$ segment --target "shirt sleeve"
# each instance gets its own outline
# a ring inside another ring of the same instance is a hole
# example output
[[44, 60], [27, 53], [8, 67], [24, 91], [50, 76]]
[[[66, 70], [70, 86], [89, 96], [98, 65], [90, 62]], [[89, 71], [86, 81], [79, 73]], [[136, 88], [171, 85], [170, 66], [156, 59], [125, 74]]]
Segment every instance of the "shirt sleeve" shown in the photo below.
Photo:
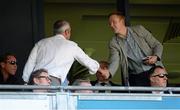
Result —
[[119, 66], [119, 59], [120, 61], [119, 57], [120, 58], [118, 50], [116, 47], [116, 45], [114, 41], [112, 41], [114, 40], [110, 41], [109, 46], [109, 51], [110, 49], [109, 55], [110, 53], [109, 58], [109, 62], [110, 64], [108, 68], [110, 72], [111, 75], [114, 76]]
[[140, 27], [145, 37], [144, 37], [146, 41], [151, 48], [152, 50], [153, 48], [153, 55], [154, 55], [158, 56], [158, 60], [160, 60], [162, 56], [163, 51], [163, 47], [161, 43], [146, 29], [142, 26], [140, 24]]
[[89, 69], [90, 74], [94, 74], [98, 71], [99, 67], [100, 67], [98, 62], [95, 60], [91, 58], [86, 54], [85, 53], [77, 44], [75, 45], [74, 46], [73, 52], [74, 54], [74, 58], [81, 64]]
[[22, 77], [25, 82], [28, 82], [29, 80], [29, 78], [34, 68], [36, 63], [36, 59], [37, 55], [38, 45], [36, 44], [34, 48], [32, 50], [26, 63], [23, 71], [23, 76]]

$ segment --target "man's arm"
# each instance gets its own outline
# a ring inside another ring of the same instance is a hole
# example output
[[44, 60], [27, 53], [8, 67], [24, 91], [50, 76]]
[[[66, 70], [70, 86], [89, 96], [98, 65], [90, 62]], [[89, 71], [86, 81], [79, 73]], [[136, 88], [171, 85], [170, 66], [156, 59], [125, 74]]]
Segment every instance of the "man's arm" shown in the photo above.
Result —
[[109, 58], [109, 67], [108, 68], [111, 76], [114, 76], [119, 66], [119, 53], [115, 45], [115, 42], [113, 41], [111, 41], [109, 45], [109, 51], [110, 49]]
[[144, 63], [148, 64], [152, 65], [150, 64], [155, 64], [156, 62], [161, 60], [161, 58], [163, 51], [163, 47], [161, 43], [146, 29], [142, 26], [140, 25], [137, 26], [132, 27], [132, 29], [133, 29], [135, 33], [137, 33], [138, 36], [143, 38], [144, 40], [147, 44], [149, 48], [149, 49], [144, 47], [146, 47], [145, 43], [144, 46], [142, 44], [142, 49], [144, 49], [144, 51], [149, 50], [146, 52], [150, 52], [151, 54], [145, 58], [143, 59]]
[[140, 26], [141, 29], [144, 35], [144, 38], [150, 47], [152, 50], [153, 48], [153, 54], [150, 56], [157, 56], [157, 60], [161, 60], [162, 55], [163, 51], [163, 47], [161, 43], [147, 30], [142, 26]]
[[72, 52], [73, 55], [74, 53], [74, 58], [82, 65], [88, 68], [90, 73], [91, 74], [95, 74], [98, 70], [100, 67], [99, 63], [95, 60], [91, 58], [86, 54], [85, 53], [76, 43], [73, 43]]
[[34, 48], [32, 50], [26, 63], [23, 71], [23, 77], [22, 75], [23, 80], [27, 83], [29, 80], [29, 78], [34, 68], [36, 63], [37, 50], [38, 49], [37, 45], [37, 43]]

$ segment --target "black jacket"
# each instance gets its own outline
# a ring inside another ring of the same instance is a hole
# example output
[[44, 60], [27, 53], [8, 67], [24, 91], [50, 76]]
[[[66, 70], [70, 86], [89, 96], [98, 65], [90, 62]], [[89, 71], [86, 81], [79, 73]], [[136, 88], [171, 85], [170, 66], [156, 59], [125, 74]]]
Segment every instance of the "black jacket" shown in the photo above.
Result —
[[[116, 84], [111, 81], [109, 81], [108, 84], [108, 86], [121, 86], [118, 84]], [[91, 85], [93, 86], [97, 86], [95, 85], [98, 84], [98, 80], [94, 80], [96, 81], [91, 81]], [[110, 91], [112, 93], [122, 93], [124, 91], [112, 91], [114, 90]], [[98, 92], [102, 91], [104, 90], [98, 90], [100, 91]], [[104, 92], [105, 92], [106, 91], [104, 91]]]
[[[23, 79], [16, 76], [10, 75], [9, 78], [6, 81], [3, 80], [3, 74], [0, 72], [0, 85], [23, 85], [24, 84], [24, 81], [22, 80]], [[10, 89], [2, 89], [0, 88], [0, 91], [17, 91], [17, 90], [12, 89], [10, 90]], [[19, 91], [19, 90], [18, 91]]]

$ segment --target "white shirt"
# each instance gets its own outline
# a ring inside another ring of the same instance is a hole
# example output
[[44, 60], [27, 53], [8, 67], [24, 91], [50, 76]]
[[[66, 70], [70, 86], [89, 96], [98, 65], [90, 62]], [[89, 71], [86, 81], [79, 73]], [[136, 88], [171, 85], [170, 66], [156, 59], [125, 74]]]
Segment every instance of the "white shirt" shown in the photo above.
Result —
[[[112, 87], [110, 83], [108, 82], [110, 81], [104, 82], [102, 82], [98, 81], [95, 85], [95, 86], [99, 87], [97, 86], [101, 87]], [[111, 93], [111, 90], [104, 90], [104, 93]], [[98, 93], [100, 92], [98, 91], [102, 91], [102, 90], [98, 90], [93, 92]], [[105, 85], [103, 85], [105, 86], [101, 85], [101, 83], [105, 83]]]
[[87, 67], [89, 70], [91, 74], [95, 74], [97, 71], [99, 67], [99, 63], [96, 61], [92, 59], [87, 55], [84, 52], [75, 42], [65, 39], [65, 37], [64, 36], [59, 34], [52, 37], [43, 39], [36, 43], [30, 54], [28, 59], [25, 65], [23, 72], [23, 78], [25, 82], [28, 82], [31, 74], [35, 70], [43, 68], [48, 70], [49, 75], [51, 75], [55, 77], [60, 78], [63, 83], [74, 61], [76, 60], [81, 64]]

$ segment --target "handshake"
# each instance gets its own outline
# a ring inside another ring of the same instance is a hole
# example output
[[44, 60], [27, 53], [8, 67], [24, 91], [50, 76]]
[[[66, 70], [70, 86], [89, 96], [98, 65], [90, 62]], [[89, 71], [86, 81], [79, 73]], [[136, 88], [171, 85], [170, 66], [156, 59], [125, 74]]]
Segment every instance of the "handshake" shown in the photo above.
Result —
[[108, 66], [106, 64], [105, 66], [101, 63], [100, 62], [100, 67], [96, 73], [97, 76], [102, 79], [106, 80], [110, 78], [110, 73], [108, 69]]

